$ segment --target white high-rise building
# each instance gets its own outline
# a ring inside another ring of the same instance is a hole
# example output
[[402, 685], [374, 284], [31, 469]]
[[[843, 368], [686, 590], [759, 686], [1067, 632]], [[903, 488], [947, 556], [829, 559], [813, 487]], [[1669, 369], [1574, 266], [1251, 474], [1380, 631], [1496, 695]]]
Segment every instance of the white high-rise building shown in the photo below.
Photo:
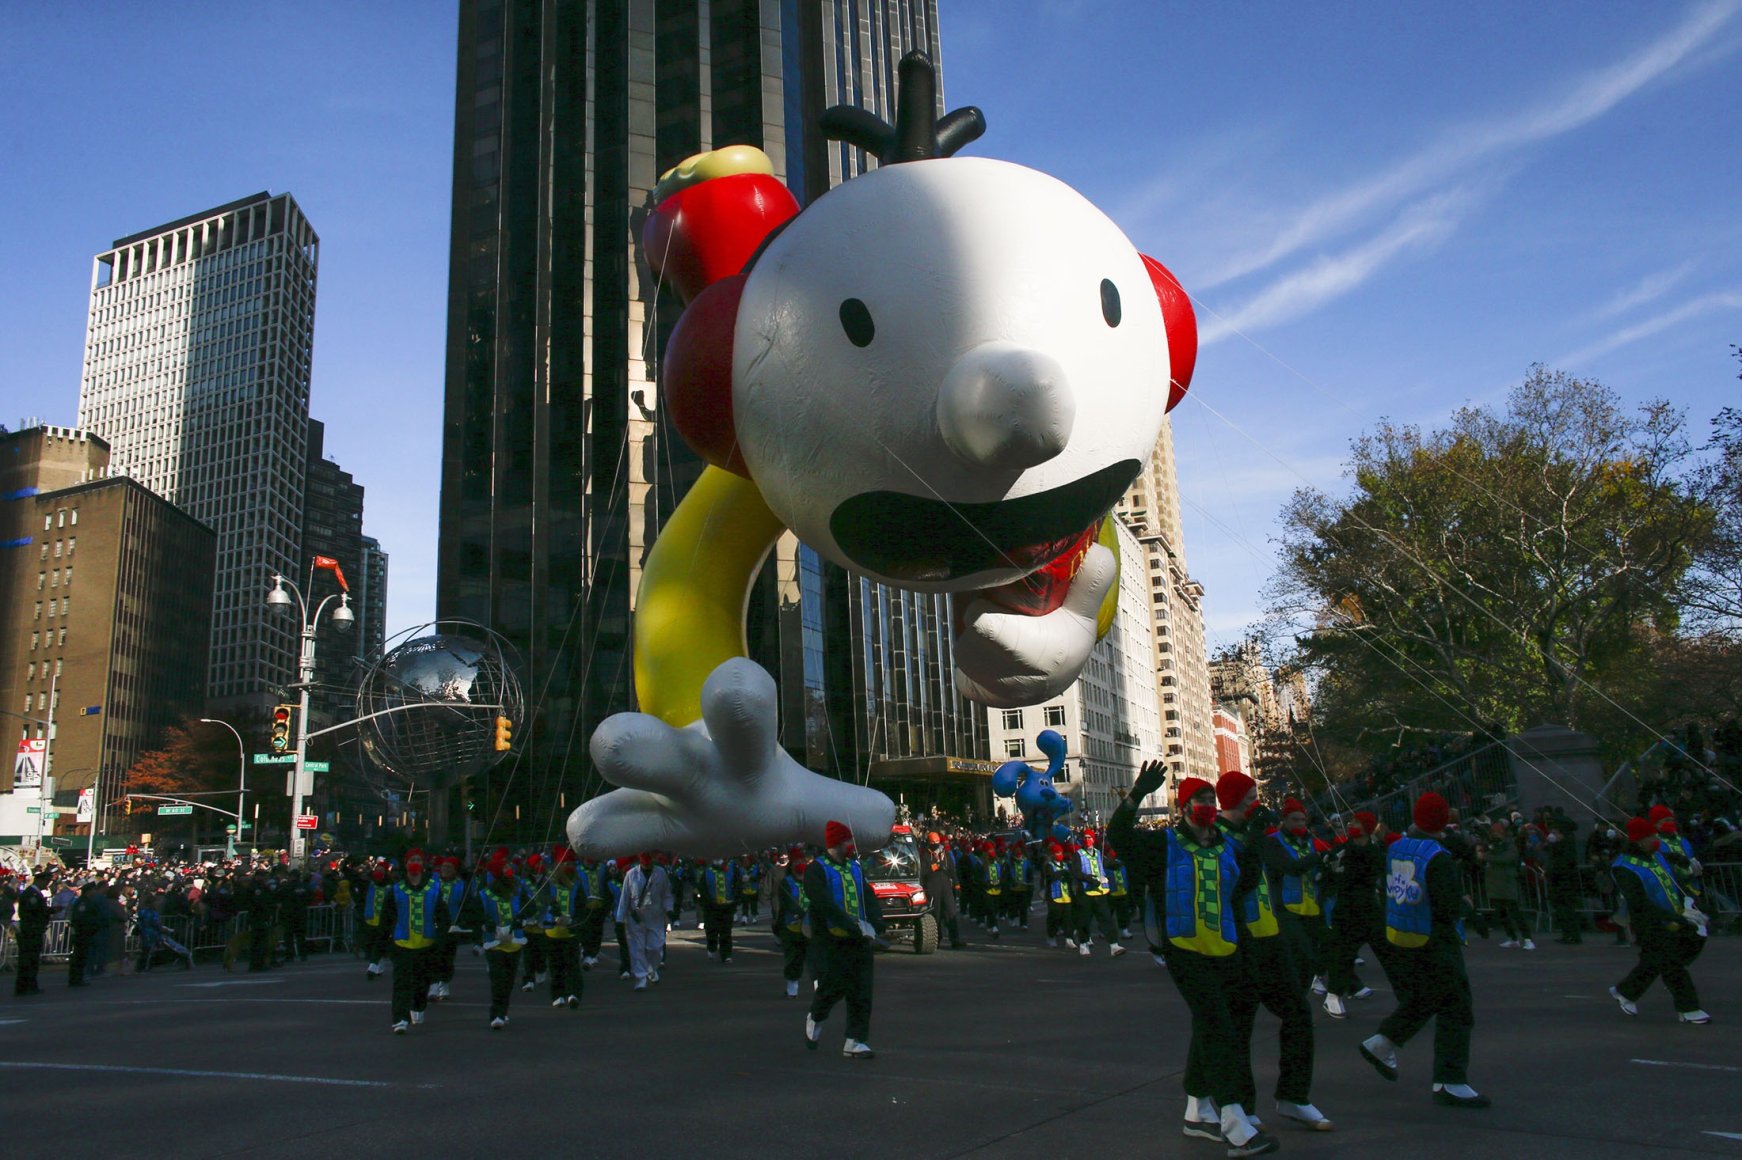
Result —
[[291, 196], [263, 192], [120, 239], [94, 259], [78, 425], [109, 441], [112, 466], [208, 525], [218, 535], [208, 694], [214, 703], [267, 702], [275, 688], [295, 679], [298, 633], [290, 618], [269, 618], [263, 599], [274, 571], [303, 580], [302, 535], [318, 238]]
[[1073, 820], [1104, 825], [1127, 787], [1135, 781], [1141, 763], [1161, 755], [1161, 742], [1148, 571], [1144, 546], [1120, 519], [1114, 518], [1120, 553], [1119, 595], [1112, 628], [1096, 646], [1080, 678], [1061, 695], [1034, 707], [987, 710], [992, 756], [997, 763], [1017, 757], [1044, 767], [1046, 760], [1035, 743], [1040, 731], [1051, 728], [1065, 738], [1067, 745], [1066, 773], [1057, 780], [1060, 791], [1071, 795], [1077, 808]]

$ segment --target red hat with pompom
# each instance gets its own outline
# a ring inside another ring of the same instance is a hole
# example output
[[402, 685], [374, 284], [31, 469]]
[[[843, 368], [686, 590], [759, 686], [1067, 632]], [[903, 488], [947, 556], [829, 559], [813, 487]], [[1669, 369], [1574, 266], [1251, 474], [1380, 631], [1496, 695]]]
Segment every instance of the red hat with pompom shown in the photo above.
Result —
[[1295, 813], [1299, 813], [1305, 815], [1307, 812], [1305, 805], [1298, 799], [1292, 796], [1285, 799], [1281, 812], [1285, 816]]
[[831, 848], [845, 845], [852, 841], [852, 834], [850, 828], [842, 822], [835, 820], [829, 820], [825, 826], [824, 837], [825, 846]]
[[1626, 828], [1627, 835], [1630, 841], [1641, 842], [1656, 836], [1656, 827], [1652, 821], [1646, 818], [1634, 817], [1628, 821]]

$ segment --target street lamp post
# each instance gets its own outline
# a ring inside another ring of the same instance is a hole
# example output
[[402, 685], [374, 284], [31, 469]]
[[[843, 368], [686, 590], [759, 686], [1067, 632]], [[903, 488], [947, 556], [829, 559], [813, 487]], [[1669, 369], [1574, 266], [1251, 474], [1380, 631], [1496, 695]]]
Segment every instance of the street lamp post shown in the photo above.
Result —
[[300, 698], [297, 737], [292, 777], [291, 856], [293, 863], [301, 865], [305, 856], [305, 837], [296, 824], [302, 813], [303, 797], [313, 789], [305, 780], [308, 714], [315, 669], [316, 635], [321, 616], [336, 595], [340, 603], [332, 612], [332, 623], [342, 631], [350, 628], [356, 619], [348, 603], [348, 589], [336, 563], [318, 556], [310, 570], [309, 585], [312, 590], [313, 573], [317, 567], [328, 568], [334, 572], [342, 591], [325, 597], [311, 612], [302, 590], [280, 574], [273, 574], [273, 586], [266, 598], [266, 606], [289, 613], [300, 613], [301, 644], [298, 669]]
[[240, 838], [244, 809], [245, 782], [247, 770], [247, 761], [245, 745], [238, 731], [225, 720], [202, 718], [200, 722], [219, 725], [230, 731], [235, 737], [238, 745], [239, 759], [239, 780], [235, 830], [228, 836], [226, 857], [233, 859], [236, 853], [236, 841]]

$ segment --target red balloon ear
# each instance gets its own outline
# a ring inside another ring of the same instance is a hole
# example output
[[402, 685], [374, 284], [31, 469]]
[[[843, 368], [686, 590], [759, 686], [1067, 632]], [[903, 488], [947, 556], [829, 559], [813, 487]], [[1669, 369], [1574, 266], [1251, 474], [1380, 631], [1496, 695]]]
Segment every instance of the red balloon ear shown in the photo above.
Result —
[[1198, 334], [1194, 311], [1189, 298], [1177, 279], [1164, 265], [1146, 255], [1140, 255], [1160, 301], [1168, 344], [1172, 379], [1166, 409], [1170, 412], [1184, 396], [1190, 384], [1198, 351]]
[[660, 380], [665, 401], [676, 429], [694, 452], [708, 463], [747, 478], [751, 477], [736, 440], [732, 403], [733, 342], [736, 318], [746, 279], [742, 274], [721, 279], [700, 292], [680, 317], [667, 344]]

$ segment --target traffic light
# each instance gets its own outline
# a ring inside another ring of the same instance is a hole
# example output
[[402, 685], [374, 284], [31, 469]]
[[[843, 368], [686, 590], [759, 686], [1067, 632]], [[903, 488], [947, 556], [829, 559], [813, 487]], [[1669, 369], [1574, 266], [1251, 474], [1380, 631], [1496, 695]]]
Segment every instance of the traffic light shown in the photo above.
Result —
[[291, 732], [292, 706], [280, 704], [276, 706], [273, 713], [270, 742], [271, 750], [277, 754], [286, 753], [291, 747]]
[[511, 738], [512, 722], [508, 717], [499, 715], [495, 720], [495, 738], [494, 747], [497, 752], [505, 752], [511, 750]]
[[133, 804], [131, 797], [127, 797], [123, 799], [124, 811], [124, 815], [131, 816]]

